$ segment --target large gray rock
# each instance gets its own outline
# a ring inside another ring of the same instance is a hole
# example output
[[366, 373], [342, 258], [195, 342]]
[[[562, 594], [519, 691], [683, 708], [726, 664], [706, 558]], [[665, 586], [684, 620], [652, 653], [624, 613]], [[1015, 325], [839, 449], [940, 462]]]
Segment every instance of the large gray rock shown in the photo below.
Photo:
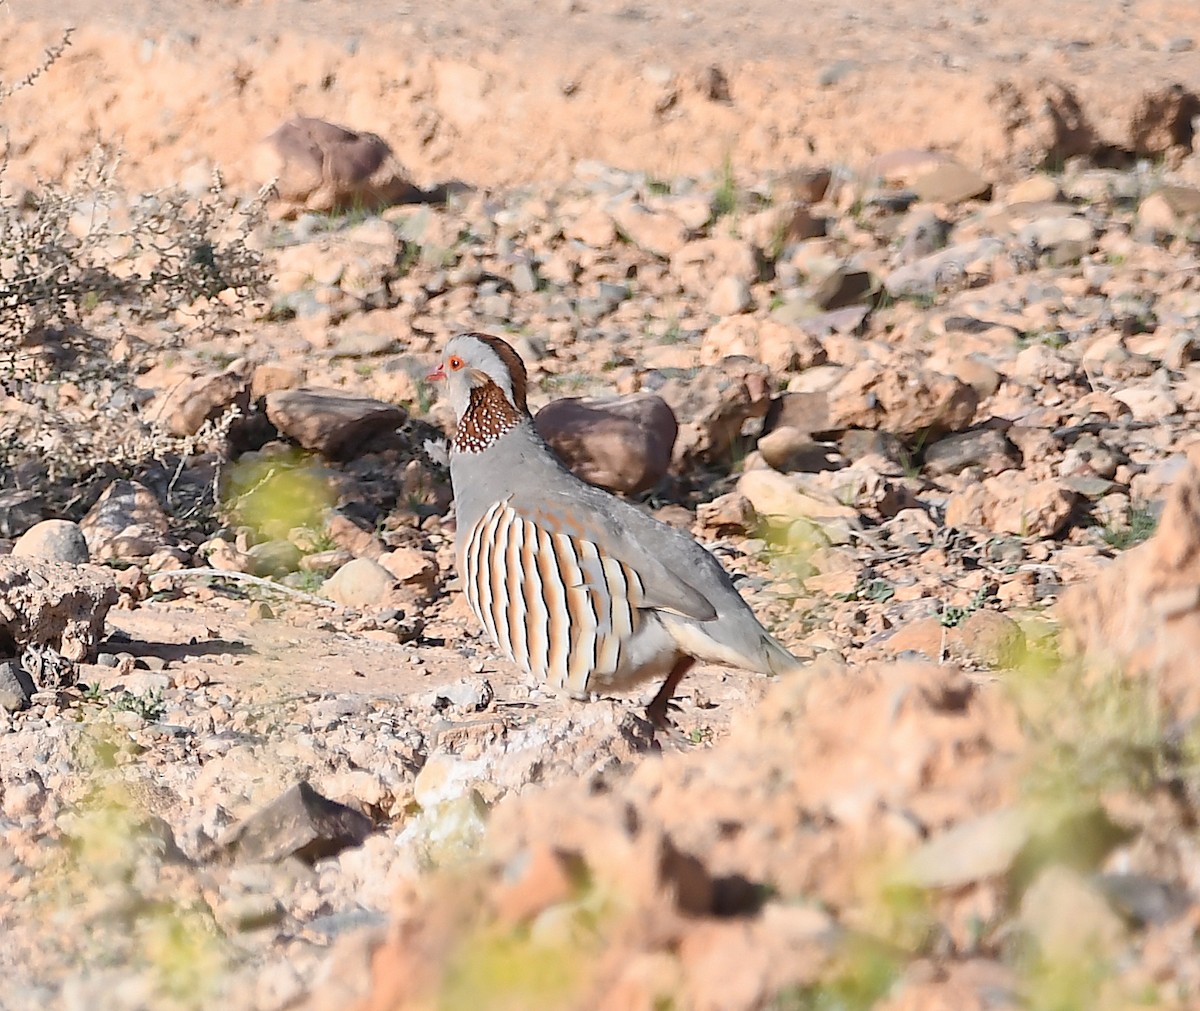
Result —
[[978, 429], [948, 436], [939, 440], [926, 448], [924, 458], [926, 471], [933, 476], [956, 474], [969, 467], [977, 467], [990, 477], [1020, 465], [1018, 455], [1015, 448], [1001, 432], [988, 429]]
[[43, 494], [30, 490], [13, 490], [0, 492], [0, 536], [13, 537], [21, 535], [41, 520], [47, 511]]
[[973, 266], [992, 259], [1003, 252], [1004, 243], [993, 237], [985, 237], [976, 240], [956, 245], [923, 257], [893, 270], [883, 282], [887, 291], [893, 298], [909, 298], [932, 297], [945, 288], [959, 285], [971, 274]]
[[30, 676], [14, 658], [0, 662], [0, 708], [9, 712], [15, 712], [29, 707], [35, 687]]
[[98, 567], [34, 561], [0, 556], [0, 635], [10, 641], [17, 653], [31, 645], [48, 646], [69, 660], [82, 661], [94, 655], [96, 645], [103, 634], [105, 618], [109, 609], [119, 599], [116, 584], [107, 570]]
[[306, 782], [299, 782], [269, 804], [234, 827], [221, 845], [231, 856], [248, 861], [278, 861], [293, 856], [308, 864], [335, 855], [347, 848], [360, 845], [373, 829], [372, 821], [361, 813], [321, 795]]
[[304, 447], [330, 459], [346, 459], [372, 437], [400, 426], [408, 417], [403, 408], [371, 398], [327, 389], [307, 388], [273, 392], [266, 396], [266, 410], [269, 420], [279, 431]]

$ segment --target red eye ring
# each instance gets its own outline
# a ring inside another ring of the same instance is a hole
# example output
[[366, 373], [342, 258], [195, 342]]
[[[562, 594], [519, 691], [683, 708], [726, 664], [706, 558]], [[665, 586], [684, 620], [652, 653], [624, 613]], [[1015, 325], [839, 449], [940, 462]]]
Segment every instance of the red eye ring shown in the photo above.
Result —
[[464, 361], [457, 355], [453, 355], [448, 359], [447, 364], [450, 369], [456, 371], [464, 367]]

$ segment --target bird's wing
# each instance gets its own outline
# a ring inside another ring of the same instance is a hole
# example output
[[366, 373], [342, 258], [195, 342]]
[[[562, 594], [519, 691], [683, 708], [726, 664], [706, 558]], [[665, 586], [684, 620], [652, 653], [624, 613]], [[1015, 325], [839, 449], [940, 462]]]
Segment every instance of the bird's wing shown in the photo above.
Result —
[[[608, 502], [603, 510], [581, 510], [579, 501], [559, 493], [531, 489], [509, 501], [510, 506], [523, 518], [549, 533], [563, 535], [577, 542], [590, 542], [600, 554], [613, 558], [635, 572], [641, 585], [640, 606], [671, 611], [698, 621], [712, 621], [718, 613], [709, 598], [679, 574], [662, 563], [661, 554], [670, 548], [672, 554], [680, 553], [679, 533], [623, 502], [615, 510]], [[704, 555], [703, 549], [688, 538], [686, 546]]]

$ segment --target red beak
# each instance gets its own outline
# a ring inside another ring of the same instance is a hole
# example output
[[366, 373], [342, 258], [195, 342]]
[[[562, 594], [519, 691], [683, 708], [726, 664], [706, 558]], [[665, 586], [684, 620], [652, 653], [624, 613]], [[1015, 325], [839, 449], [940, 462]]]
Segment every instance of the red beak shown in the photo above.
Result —
[[443, 363], [439, 363], [437, 367], [426, 376], [426, 381], [431, 382], [445, 380], [446, 376]]

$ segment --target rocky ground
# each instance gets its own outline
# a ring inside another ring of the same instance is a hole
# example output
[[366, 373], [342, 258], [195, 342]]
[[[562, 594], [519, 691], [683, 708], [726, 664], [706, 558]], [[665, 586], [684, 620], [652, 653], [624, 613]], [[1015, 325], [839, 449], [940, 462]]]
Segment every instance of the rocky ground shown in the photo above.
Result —
[[[956, 156], [866, 133], [838, 150], [836, 130], [806, 151], [759, 142], [682, 167], [616, 168], [566, 129], [561, 151], [460, 173], [473, 184], [429, 189], [469, 139], [463, 126], [382, 161], [344, 201], [278, 144], [258, 149], [282, 176], [259, 214], [249, 168], [218, 196], [204, 197], [215, 152], [185, 158], [177, 136], [131, 152], [135, 179], [171, 164], [183, 195], [143, 197], [118, 179], [66, 190], [61, 217], [20, 181], [6, 204], [92, 268], [54, 326], [32, 326], [6, 349], [0, 535], [0, 800], [0, 917], [3, 1008], [364, 1008], [846, 1009], [1192, 1007], [1200, 998], [1196, 647], [1200, 647], [1200, 364], [1200, 154], [1191, 151], [1196, 95], [1167, 85], [1173, 60], [1193, 59], [1187, 20], [1168, 4], [1136, 5], [1158, 104], [1134, 96], [1141, 141], [1106, 126], [1072, 148], [1062, 89], [1043, 85], [1019, 153], [964, 127]], [[562, 700], [527, 682], [480, 637], [457, 590], [450, 491], [438, 448], [454, 419], [424, 378], [449, 335], [469, 327], [506, 336], [526, 359], [538, 426], [572, 466], [709, 544], [767, 625], [811, 665], [807, 677], [777, 682], [708, 667], [689, 674], [676, 701], [677, 734], [653, 734], [636, 699]], [[146, 81], [182, 65], [180, 94], [203, 76], [108, 24], [9, 103], [22, 130], [60, 73], [97, 75], [95, 124], [133, 63], [94, 74], [103, 41], [148, 51]], [[613, 82], [658, 95], [680, 139], [712, 127], [674, 80], [644, 66]], [[9, 147], [15, 174], [75, 164], [81, 137], [47, 133]], [[163, 217], [182, 223], [183, 261], [129, 237]], [[295, 108], [242, 121], [232, 129], [261, 138]], [[1098, 43], [1034, 54], [1073, 67]], [[221, 19], [270, 15], [253, 2], [207, 11]], [[1115, 74], [1134, 57], [1105, 26]], [[604, 13], [570, 3], [547, 26]], [[701, 16], [716, 35], [731, 13], [719, 3]], [[708, 75], [705, 103], [725, 109], [719, 78]], [[288, 67], [286, 35], [262, 61]]]

